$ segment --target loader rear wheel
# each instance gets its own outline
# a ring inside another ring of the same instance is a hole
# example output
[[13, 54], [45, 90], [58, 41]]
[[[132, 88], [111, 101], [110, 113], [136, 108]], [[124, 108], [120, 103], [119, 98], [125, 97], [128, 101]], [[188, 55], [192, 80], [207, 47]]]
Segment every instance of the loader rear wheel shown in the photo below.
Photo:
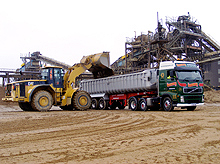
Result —
[[19, 107], [24, 111], [34, 111], [34, 110], [31, 105], [30, 103], [26, 102], [19, 102]]
[[43, 111], [47, 111], [51, 109], [53, 102], [52, 96], [49, 92], [45, 91], [39, 91], [35, 93], [32, 100], [31, 105], [34, 110]]
[[77, 91], [74, 96], [73, 99], [73, 105], [76, 110], [85, 110], [90, 108], [91, 106], [91, 98], [89, 94], [87, 92], [83, 91]]

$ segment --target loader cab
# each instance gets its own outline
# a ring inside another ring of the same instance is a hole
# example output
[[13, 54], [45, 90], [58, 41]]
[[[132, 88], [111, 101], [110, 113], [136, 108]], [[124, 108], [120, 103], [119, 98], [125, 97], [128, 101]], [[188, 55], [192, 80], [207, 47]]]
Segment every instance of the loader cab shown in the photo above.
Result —
[[58, 88], [62, 88], [63, 86], [63, 78], [64, 72], [62, 68], [63, 67], [52, 66], [48, 66], [50, 67], [46, 67], [42, 69], [41, 75], [43, 80], [47, 80], [47, 84], [53, 84], [53, 87]]

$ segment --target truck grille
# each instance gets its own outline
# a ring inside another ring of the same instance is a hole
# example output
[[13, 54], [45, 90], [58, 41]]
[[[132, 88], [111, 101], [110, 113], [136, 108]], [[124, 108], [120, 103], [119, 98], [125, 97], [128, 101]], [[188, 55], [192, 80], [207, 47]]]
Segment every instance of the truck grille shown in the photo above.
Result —
[[201, 88], [183, 88], [183, 93], [202, 93], [203, 91], [203, 89]]
[[188, 103], [201, 103], [202, 101], [202, 95], [198, 96], [184, 96], [185, 102]]

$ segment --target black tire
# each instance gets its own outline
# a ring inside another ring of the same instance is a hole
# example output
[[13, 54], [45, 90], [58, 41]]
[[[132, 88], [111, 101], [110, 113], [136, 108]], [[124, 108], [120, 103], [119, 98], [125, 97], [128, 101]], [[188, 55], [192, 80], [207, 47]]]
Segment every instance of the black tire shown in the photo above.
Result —
[[104, 110], [108, 108], [107, 102], [103, 99], [105, 98], [101, 98], [98, 103], [98, 106], [100, 110]]
[[138, 103], [139, 107], [139, 109], [142, 111], [146, 111], [147, 109], [147, 103], [145, 99], [143, 98], [142, 97], [139, 101], [139, 105]]
[[118, 101], [117, 104], [118, 108], [120, 109], [124, 109], [125, 107], [125, 103], [123, 99], [122, 101]]
[[173, 104], [173, 103], [170, 97], [165, 97], [163, 100], [163, 110], [168, 112], [173, 110], [174, 109]]
[[91, 109], [98, 109], [98, 100], [94, 98], [93, 97], [91, 104]]
[[18, 102], [20, 108], [24, 111], [34, 111], [34, 110], [31, 105], [30, 103], [26, 102]]
[[129, 97], [129, 109], [133, 110], [131, 111], [136, 111], [138, 109], [138, 105], [137, 100], [135, 97], [131, 97], [130, 99]]
[[47, 111], [51, 109], [53, 102], [52, 96], [49, 92], [45, 91], [39, 91], [35, 93], [32, 100], [31, 105], [34, 110], [41, 111]]
[[73, 107], [77, 110], [85, 110], [90, 108], [91, 106], [91, 98], [89, 94], [87, 92], [83, 91], [78, 91], [74, 94], [73, 99]]
[[196, 106], [190, 106], [186, 108], [188, 109], [186, 110], [190, 111], [194, 111], [196, 108]]

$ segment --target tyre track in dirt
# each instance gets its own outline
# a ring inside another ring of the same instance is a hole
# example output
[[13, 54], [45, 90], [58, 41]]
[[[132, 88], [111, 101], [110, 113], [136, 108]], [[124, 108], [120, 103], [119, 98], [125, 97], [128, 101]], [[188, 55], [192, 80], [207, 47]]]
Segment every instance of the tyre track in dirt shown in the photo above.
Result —
[[[220, 109], [206, 111], [202, 110], [193, 112], [183, 111], [167, 113], [165, 112], [135, 112], [126, 110], [100, 111], [88, 110], [90, 111], [54, 111], [46, 113], [30, 112], [16, 112], [0, 113], [0, 118], [6, 117], [9, 121], [4, 119], [0, 120], [0, 142], [0, 163], [28, 163], [32, 162], [37, 163], [57, 163], [61, 162], [88, 163], [183, 163], [188, 163], [192, 162], [199, 163], [206, 161], [215, 163], [219, 158], [220, 143], [219, 134], [219, 123]], [[15, 116], [15, 121], [12, 120]]]
[[[73, 144], [72, 148], [73, 147], [78, 146], [85, 146], [92, 145], [96, 142], [94, 141], [99, 141], [99, 144], [105, 143], [109, 141], [107, 136], [104, 136], [104, 142], [102, 141], [103, 139], [99, 139], [100, 137], [100, 133], [112, 133], [116, 129], [120, 132], [125, 126], [127, 130], [128, 129], [132, 129], [135, 125], [135, 128], [139, 128], [138, 124], [140, 124], [142, 127], [145, 122], [149, 122], [149, 120], [145, 121], [141, 121], [144, 120], [142, 115], [137, 115], [131, 119], [127, 119], [127, 117], [123, 116], [124, 119], [119, 119], [122, 117], [120, 116], [114, 116], [114, 114], [110, 114], [113, 116], [112, 119], [108, 113], [108, 116], [102, 118], [94, 119], [92, 120], [97, 124], [96, 120], [99, 120], [99, 122], [103, 122], [103, 126], [104, 125], [106, 124], [111, 126], [102, 128], [100, 128], [100, 125], [96, 127], [96, 126], [92, 126], [91, 119], [90, 125], [88, 125], [93, 127], [91, 131], [87, 129], [91, 129], [87, 127], [85, 130], [82, 130], [83, 124], [85, 124], [84, 117], [81, 117], [81, 119], [77, 121], [78, 125], [77, 129], [72, 128], [68, 126], [71, 130], [67, 131], [69, 130], [64, 131], [65, 127], [62, 127], [62, 130], [55, 130], [47, 132], [49, 133], [54, 133], [51, 135], [42, 136], [42, 134], [37, 134], [44, 132], [44, 130], [38, 131], [40, 130], [23, 133], [22, 134], [14, 133], [14, 140], [13, 137], [13, 136], [8, 137], [8, 136], [5, 138], [9, 138], [10, 142], [6, 140], [3, 140], [6, 147], [10, 147], [10, 145], [13, 147], [17, 147], [17, 148], [23, 143], [28, 141], [25, 138], [29, 138], [29, 142], [33, 143], [37, 141], [46, 140], [50, 141], [51, 139], [55, 140], [55, 142], [49, 144], [56, 145], [56, 140], [58, 141], [62, 140], [63, 144], [64, 145], [68, 145], [70, 141], [70, 137], [72, 140], [74, 135], [74, 140], [78, 144]], [[23, 155], [22, 153], [16, 154], [11, 153], [10, 156], [14, 156]], [[79, 141], [77, 142], [77, 140], [81, 140], [82, 137], [87, 137], [88, 139], [82, 140], [84, 141]], [[92, 135], [93, 135], [95, 139], [91, 140], [89, 139]], [[33, 153], [39, 152], [37, 148], [36, 150], [33, 150]], [[46, 151], [48, 151], [48, 150], [42, 150], [41, 148], [41, 152]], [[110, 121], [112, 122], [105, 121], [108, 120], [112, 120]], [[19, 149], [23, 149], [23, 145], [22, 147]], [[13, 140], [15, 141], [13, 142], [10, 141]], [[66, 143], [65, 142], [64, 144], [65, 140], [67, 140]], [[35, 134], [30, 134], [30, 133], [34, 133]], [[57, 133], [59, 133], [57, 136], [56, 132]], [[95, 116], [93, 113], [93, 117]], [[55, 149], [51, 149], [50, 151]], [[57, 126], [59, 126], [58, 123]]]

